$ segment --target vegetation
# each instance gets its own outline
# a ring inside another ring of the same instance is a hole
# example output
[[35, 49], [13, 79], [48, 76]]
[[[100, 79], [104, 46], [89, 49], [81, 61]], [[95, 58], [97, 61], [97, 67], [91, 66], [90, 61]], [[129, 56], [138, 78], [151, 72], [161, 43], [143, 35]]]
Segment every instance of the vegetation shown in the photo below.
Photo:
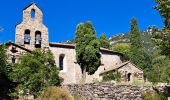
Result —
[[131, 25], [130, 40], [131, 56], [130, 58], [131, 62], [132, 62], [136, 65], [140, 67], [140, 68], [144, 70], [152, 65], [150, 65], [151, 63], [151, 61], [149, 56], [145, 51], [142, 46], [142, 40], [139, 29], [138, 28], [137, 22], [136, 19], [132, 19], [131, 21]]
[[[148, 80], [154, 83], [154, 84], [160, 82], [170, 83], [170, 0], [154, 0], [157, 4], [155, 7], [163, 18], [164, 22], [164, 28], [161, 29], [153, 28], [152, 32], [144, 31], [140, 31], [137, 24], [137, 21], [134, 17], [131, 21], [131, 28], [130, 33], [126, 34], [122, 34], [114, 36], [111, 40], [114, 44], [113, 50], [125, 54], [125, 60], [129, 60], [133, 63], [139, 67], [144, 70], [145, 76]], [[7, 62], [7, 57], [5, 53], [5, 43], [0, 46], [0, 78], [5, 80], [4, 84], [8, 87], [7, 90], [3, 90], [4, 86], [0, 86], [0, 94], [2, 94], [1, 91], [13, 92], [13, 88], [15, 87], [15, 92], [10, 94], [17, 96], [24, 93], [27, 90], [36, 96], [39, 96], [37, 100], [44, 100], [48, 99], [59, 100], [68, 99], [66, 100], [72, 99], [68, 95], [66, 91], [61, 88], [55, 87], [54, 86], [59, 86], [63, 79], [58, 76], [59, 72], [55, 64], [54, 58], [51, 52], [47, 50], [38, 49], [30, 53], [23, 54], [19, 59], [17, 63], [13, 65]], [[76, 57], [77, 63], [81, 66], [82, 72], [82, 81], [84, 84], [86, 77], [86, 71], [89, 74], [94, 74], [95, 72], [101, 64], [100, 57], [101, 59], [100, 51], [100, 47], [109, 49], [110, 47], [109, 40], [107, 39], [105, 34], [102, 34], [98, 40], [96, 37], [96, 32], [91, 22], [86, 22], [78, 25], [76, 30], [75, 43]], [[164, 100], [165, 98], [163, 94], [147, 92], [143, 94], [143, 100]], [[113, 80], [120, 81], [120, 73], [114, 73], [110, 72], [103, 75], [103, 81], [109, 81]], [[135, 79], [134, 84], [140, 84]], [[0, 33], [4, 29], [0, 27]], [[74, 41], [69, 41], [69, 43], [73, 43]]]
[[7, 69], [7, 58], [5, 52], [5, 44], [1, 44], [3, 45], [0, 45], [0, 76], [3, 75], [7, 75], [8, 70]]
[[143, 100], [167, 100], [167, 98], [164, 94], [160, 93], [156, 93], [155, 91], [155, 93], [147, 92], [145, 93], [143, 93], [142, 96]]
[[102, 34], [99, 39], [100, 43], [100, 47], [106, 48], [109, 49], [110, 47], [110, 43], [106, 36], [106, 34]]
[[81, 67], [83, 76], [82, 74], [82, 81], [84, 84], [86, 76], [86, 72], [88, 72], [88, 74], [92, 74], [95, 73], [95, 72], [101, 64], [100, 57], [101, 57], [100, 53], [99, 49], [100, 51], [100, 43], [96, 37], [96, 33], [91, 22], [85, 22], [87, 23], [82, 23], [77, 26], [75, 41], [76, 46], [75, 51], [76, 49], [76, 56], [77, 62]]
[[125, 58], [125, 60], [130, 60], [131, 52], [130, 45], [128, 44], [115, 44], [117, 45], [113, 46], [112, 50], [115, 51], [119, 52], [123, 54], [124, 54]]
[[[56, 66], [55, 63], [54, 58], [51, 52], [50, 51], [46, 51], [41, 49], [37, 49], [31, 53], [27, 53], [21, 56], [18, 62], [11, 68], [13, 68], [11, 73], [9, 73], [9, 75], [10, 79], [14, 82], [17, 82], [18, 84], [16, 88], [16, 93], [27, 90], [34, 94], [36, 96], [47, 87], [49, 86], [53, 86], [60, 85], [60, 84], [62, 81], [62, 80], [58, 75], [59, 71]], [[22, 92], [21, 95], [23, 94]]]
[[43, 92], [36, 100], [73, 100], [69, 95], [65, 89], [63, 88], [52, 86], [54, 87], [49, 87], [45, 90]]
[[103, 81], [110, 81], [114, 80], [119, 82], [121, 78], [121, 77], [120, 73], [116, 72], [108, 72], [110, 73], [105, 73], [103, 76]]
[[158, 4], [155, 6], [155, 9], [159, 11], [160, 15], [163, 17], [165, 26], [166, 28], [170, 28], [170, 1], [168, 0], [156, 0], [154, 1]]

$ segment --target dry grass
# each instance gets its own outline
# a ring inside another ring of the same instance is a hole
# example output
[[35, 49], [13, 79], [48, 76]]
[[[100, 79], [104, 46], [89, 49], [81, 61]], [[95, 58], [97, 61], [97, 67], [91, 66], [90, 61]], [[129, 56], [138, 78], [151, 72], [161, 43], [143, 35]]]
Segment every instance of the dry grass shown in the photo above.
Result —
[[73, 100], [71, 96], [69, 96], [69, 95], [66, 90], [66, 89], [58, 87], [50, 87], [40, 95], [36, 100]]

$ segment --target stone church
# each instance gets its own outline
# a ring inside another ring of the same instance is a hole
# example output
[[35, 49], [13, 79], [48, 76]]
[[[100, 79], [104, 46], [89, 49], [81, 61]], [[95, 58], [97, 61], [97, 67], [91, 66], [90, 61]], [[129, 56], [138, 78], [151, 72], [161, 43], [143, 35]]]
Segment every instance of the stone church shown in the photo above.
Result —
[[[59, 75], [64, 78], [64, 80], [63, 84], [70, 84], [81, 83], [81, 79], [82, 75], [80, 67], [77, 63], [76, 60], [76, 55], [75, 48], [74, 44], [67, 44], [61, 43], [49, 42], [48, 34], [48, 29], [43, 23], [43, 14], [40, 8], [38, 8], [36, 4], [32, 3], [27, 7], [23, 10], [23, 18], [22, 22], [17, 25], [16, 24], [15, 43], [11, 42], [6, 42], [7, 48], [7, 54], [9, 62], [14, 63], [16, 63], [18, 58], [20, 57], [20, 55], [26, 52], [30, 52], [35, 49], [38, 48], [50, 49], [54, 56], [56, 64], [59, 67], [60, 71]], [[100, 77], [101, 73], [105, 72], [109, 69], [111, 69], [115, 67], [116, 66], [122, 65], [123, 54], [106, 49], [102, 48], [100, 49], [101, 57], [101, 65], [96, 72], [92, 75], [87, 75], [86, 82], [87, 84], [96, 80], [100, 80]], [[141, 77], [143, 76], [143, 71], [135, 67], [130, 67], [129, 72], [132, 77], [133, 77], [133, 73], [140, 73]], [[131, 73], [131, 69], [132, 70], [135, 69], [135, 72]], [[125, 69], [120, 71], [125, 72]], [[122, 67], [123, 66], [119, 67], [122, 68]], [[123, 73], [122, 76], [124, 75]]]

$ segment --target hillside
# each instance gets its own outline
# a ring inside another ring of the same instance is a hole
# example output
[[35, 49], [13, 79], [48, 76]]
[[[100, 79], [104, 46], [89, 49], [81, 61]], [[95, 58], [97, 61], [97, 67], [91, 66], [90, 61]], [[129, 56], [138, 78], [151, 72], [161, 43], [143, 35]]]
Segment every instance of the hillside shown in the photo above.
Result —
[[[147, 50], [151, 52], [153, 50], [154, 46], [152, 42], [151, 41], [151, 37], [154, 30], [154, 27], [150, 27], [146, 30], [141, 31], [141, 37], [143, 41], [143, 47]], [[130, 41], [129, 37], [130, 39], [130, 34], [128, 33], [122, 33], [114, 35], [109, 38], [110, 44], [113, 46], [119, 43], [128, 44]], [[74, 40], [68, 40], [64, 42], [61, 43], [74, 44]]]
[[[126, 44], [130, 42], [130, 41], [129, 37], [130, 39], [130, 34], [128, 33], [120, 33], [122, 34], [117, 34], [110, 37], [109, 40], [111, 45], [116, 45], [118, 43], [125, 43]], [[148, 44], [152, 41], [150, 41], [153, 30], [154, 29], [150, 28], [147, 30], [141, 31], [141, 36], [143, 41], [144, 39], [143, 43], [146, 44]]]

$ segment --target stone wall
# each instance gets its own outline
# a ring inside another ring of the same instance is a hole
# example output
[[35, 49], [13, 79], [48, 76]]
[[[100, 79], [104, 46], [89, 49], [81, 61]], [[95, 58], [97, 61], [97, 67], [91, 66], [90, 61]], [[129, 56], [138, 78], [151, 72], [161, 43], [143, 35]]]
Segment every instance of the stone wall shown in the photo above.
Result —
[[[71, 95], [73, 96], [76, 95], [81, 97], [85, 99], [86, 100], [142, 100], [142, 93], [147, 92], [145, 91], [151, 92], [155, 92], [154, 88], [151, 86], [139, 86], [123, 85], [116, 85], [109, 83], [97, 83], [99, 84], [94, 84], [78, 85], [67, 85], [66, 87]], [[161, 92], [166, 92], [166, 87], [156, 87], [157, 90]]]

